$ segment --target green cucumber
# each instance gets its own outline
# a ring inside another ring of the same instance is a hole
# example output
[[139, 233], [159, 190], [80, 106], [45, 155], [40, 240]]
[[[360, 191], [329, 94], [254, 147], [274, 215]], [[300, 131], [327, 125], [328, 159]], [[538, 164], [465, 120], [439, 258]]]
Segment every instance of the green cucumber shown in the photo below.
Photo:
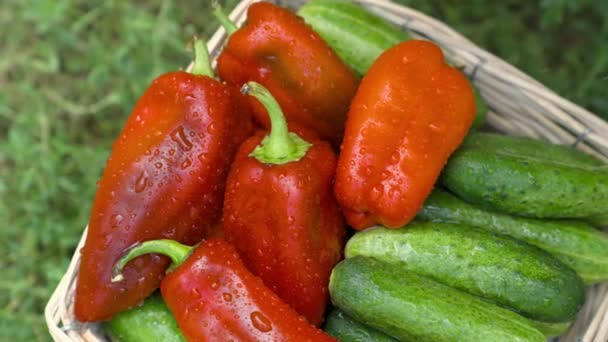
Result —
[[398, 342], [399, 340], [393, 338], [375, 329], [365, 325], [351, 318], [341, 310], [335, 307], [328, 315], [324, 328], [325, 332], [343, 342]]
[[572, 323], [571, 321], [567, 322], [552, 323], [529, 320], [530, 324], [545, 335], [548, 339], [557, 337], [563, 335], [568, 329]]
[[608, 227], [608, 213], [606, 214], [598, 215], [596, 216], [587, 218], [586, 221], [590, 223], [592, 225], [596, 227]]
[[[349, 1], [337, 0], [310, 0], [298, 10], [298, 15], [302, 17], [333, 49], [344, 62], [349, 65], [360, 75], [364, 75], [376, 59], [386, 50], [410, 38], [408, 34], [397, 26], [381, 17], [376, 15], [365, 8]], [[477, 89], [474, 88], [477, 110], [476, 116], [472, 128], [479, 128], [484, 124], [488, 109], [484, 99]]]
[[606, 214], [608, 210], [608, 167], [599, 161], [572, 148], [545, 143], [524, 138], [485, 133], [474, 133], [469, 135], [462, 146], [452, 155], [442, 173], [441, 182], [450, 190], [468, 202], [493, 210], [523, 216], [541, 218], [583, 218]]
[[490, 341], [496, 342], [537, 341], [545, 341], [545, 336], [530, 324], [528, 320], [514, 312], [412, 272], [406, 271], [398, 265], [384, 262], [373, 258], [357, 256], [342, 261], [334, 268], [330, 277], [329, 289], [332, 302], [355, 320], [384, 332], [400, 340], [445, 342]]
[[608, 279], [608, 234], [602, 232], [583, 222], [568, 220], [543, 220], [513, 216], [483, 209], [467, 203], [447, 192], [435, 189], [427, 199], [417, 218], [422, 220], [470, 225], [483, 229], [510, 236], [534, 245], [548, 252], [578, 273], [587, 285]]
[[361, 6], [347, 1], [325, 0], [310, 0], [298, 10], [298, 14], [328, 43], [345, 62], [361, 75], [365, 74], [379, 55], [389, 48], [401, 42], [409, 39], [409, 35], [391, 23], [367, 10]]
[[351, 237], [345, 249], [346, 258], [357, 256], [373, 257], [397, 265], [402, 269], [431, 278], [443, 284], [483, 298], [511, 309], [531, 319], [550, 322], [559, 322], [571, 320], [583, 305], [585, 298], [585, 288], [583, 282], [574, 271], [546, 252], [526, 243], [507, 236], [495, 234], [474, 227], [432, 222], [423, 222], [409, 225], [402, 229], [387, 229], [381, 227], [360, 232]]
[[107, 330], [113, 341], [122, 342], [186, 342], [172, 314], [164, 302], [160, 294], [157, 293], [146, 299], [142, 305], [116, 314], [110, 321], [105, 323]]
[[484, 99], [478, 89], [473, 85], [474, 97], [475, 95], [476, 111], [476, 116], [472, 125], [472, 129], [478, 129], [482, 127], [485, 123], [487, 116], [488, 108]]

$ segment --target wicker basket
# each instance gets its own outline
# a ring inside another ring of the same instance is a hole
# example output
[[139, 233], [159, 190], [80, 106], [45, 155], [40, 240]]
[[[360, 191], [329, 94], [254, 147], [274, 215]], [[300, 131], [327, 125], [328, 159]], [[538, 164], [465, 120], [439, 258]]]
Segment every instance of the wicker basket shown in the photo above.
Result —
[[[604, 160], [608, 160], [608, 123], [580, 107], [560, 97], [527, 75], [493, 55], [481, 49], [465, 38], [440, 22], [412, 9], [395, 4], [387, 0], [354, 0], [406, 30], [414, 37], [431, 40], [440, 45], [449, 61], [454, 65], [460, 66], [480, 91], [490, 108], [487, 124], [492, 128], [507, 134], [528, 136], [556, 143], [572, 145], [584, 151], [595, 155]], [[86, 228], [67, 271], [46, 306], [45, 315], [50, 333], [55, 341], [108, 341], [100, 323], [80, 323], [74, 317], [74, 295], [76, 278], [80, 260], [80, 252], [86, 236]], [[586, 303], [569, 331], [557, 341], [608, 342], [608, 282], [593, 286], [588, 290]], [[220, 28], [207, 44], [212, 57], [217, 56], [226, 39], [225, 30]], [[245, 20], [247, 7], [258, 0], [242, 0], [229, 16], [239, 25]], [[274, 0], [278, 4], [296, 9], [305, 0]]]

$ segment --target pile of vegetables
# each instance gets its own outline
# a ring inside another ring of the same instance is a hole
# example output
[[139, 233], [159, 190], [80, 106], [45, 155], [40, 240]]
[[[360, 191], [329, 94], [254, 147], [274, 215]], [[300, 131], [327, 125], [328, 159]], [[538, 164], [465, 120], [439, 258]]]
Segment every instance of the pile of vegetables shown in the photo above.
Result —
[[217, 62], [217, 79], [202, 41], [194, 40], [195, 62], [191, 72], [177, 71], [158, 76], [140, 98], [112, 150], [95, 197], [79, 270], [75, 299], [75, 315], [79, 321], [106, 321], [109, 335], [118, 341], [204, 341], [211, 340], [258, 341], [411, 341], [542, 341], [565, 330], [585, 301], [585, 286], [608, 278], [608, 236], [592, 226], [605, 223], [608, 215], [608, 166], [573, 149], [532, 140], [477, 132], [486, 111], [465, 75], [446, 62], [440, 48], [431, 42], [409, 39], [404, 33], [358, 6], [347, 2], [312, 0], [296, 13], [266, 2], [250, 5], [246, 24], [238, 29], [218, 8], [216, 12], [230, 36]]

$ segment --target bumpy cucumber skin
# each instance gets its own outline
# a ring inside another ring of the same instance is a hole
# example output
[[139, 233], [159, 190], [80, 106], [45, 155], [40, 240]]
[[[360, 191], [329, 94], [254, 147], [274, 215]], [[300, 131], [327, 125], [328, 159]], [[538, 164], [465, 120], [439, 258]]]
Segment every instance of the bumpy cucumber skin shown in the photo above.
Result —
[[113, 341], [122, 342], [186, 342], [171, 312], [164, 302], [160, 294], [157, 293], [146, 299], [142, 305], [115, 315], [111, 321], [105, 323], [108, 331]]
[[587, 222], [596, 227], [608, 227], [608, 213], [605, 214], [592, 217], [590, 217], [586, 220]]
[[298, 14], [323, 38], [332, 46], [338, 55], [357, 72], [362, 76], [366, 72], [379, 55], [387, 49], [403, 41], [409, 39], [409, 35], [384, 19], [373, 14], [358, 5], [346, 1], [326, 0], [313, 0], [308, 2], [298, 10]]
[[445, 342], [490, 341], [496, 342], [507, 341], [545, 341], [544, 334], [531, 326], [527, 320], [514, 312], [414, 273], [405, 271], [397, 265], [383, 262], [372, 258], [358, 256], [341, 261], [334, 269], [330, 278], [329, 290], [334, 305], [340, 308], [350, 316], [358, 321], [382, 331], [400, 340]]
[[351, 318], [341, 310], [335, 307], [330, 313], [327, 318], [324, 329], [325, 332], [343, 342], [398, 342], [399, 340], [393, 338], [375, 329], [365, 325]]
[[583, 280], [587, 285], [608, 280], [608, 234], [599, 231], [584, 222], [569, 220], [543, 220], [513, 216], [496, 212], [489, 211], [472, 205], [461, 200], [448, 192], [436, 189], [431, 193], [417, 217], [422, 220], [470, 225], [497, 233], [508, 235], [536, 246], [548, 252], [574, 270]]
[[487, 208], [516, 215], [541, 218], [583, 218], [608, 213], [608, 167], [600, 166], [592, 166], [591, 157], [566, 147], [537, 142], [533, 144], [527, 139], [483, 133], [475, 133], [469, 135], [465, 142], [450, 158], [440, 178], [443, 185], [467, 201]]
[[605, 163], [591, 155], [582, 152], [567, 146], [552, 144], [534, 139], [525, 137], [516, 137], [492, 133], [478, 132], [465, 140], [462, 145], [466, 147], [486, 148], [492, 151], [497, 151], [502, 153], [519, 155], [567, 164], [578, 164], [591, 167], [600, 167], [605, 165]]
[[585, 288], [583, 282], [574, 271], [546, 252], [528, 244], [504, 235], [499, 235], [469, 226], [430, 222], [409, 224], [405, 229], [388, 229], [380, 227], [357, 233], [349, 240], [345, 249], [346, 258], [362, 255], [398, 265], [402, 269], [431, 278], [443, 284], [483, 298], [514, 310], [531, 319], [550, 322], [560, 322], [572, 319], [584, 303], [585, 297]]

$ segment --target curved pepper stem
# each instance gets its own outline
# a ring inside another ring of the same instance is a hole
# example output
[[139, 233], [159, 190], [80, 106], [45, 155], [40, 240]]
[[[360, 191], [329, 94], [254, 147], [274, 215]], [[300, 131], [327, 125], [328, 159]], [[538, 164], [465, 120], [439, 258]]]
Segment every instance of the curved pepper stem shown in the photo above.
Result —
[[215, 76], [211, 67], [210, 59], [208, 51], [204, 41], [201, 40], [196, 37], [193, 38], [194, 53], [195, 54], [193, 67], [191, 73], [195, 75], [202, 75], [214, 78]]
[[256, 98], [263, 104], [267, 111], [271, 122], [271, 128], [270, 132], [255, 149], [248, 155], [263, 163], [270, 164], [284, 164], [301, 159], [306, 153], [311, 145], [296, 134], [288, 131], [287, 123], [279, 104], [269, 91], [265, 87], [258, 83], [254, 82], [247, 82], [240, 91]]
[[190, 254], [194, 247], [184, 245], [172, 240], [162, 239], [164, 240], [157, 240], [147, 241], [136, 245], [127, 250], [125, 254], [120, 258], [113, 268], [112, 277], [112, 282], [118, 282], [123, 280], [122, 270], [128, 262], [140, 256], [152, 253], [166, 255], [172, 260], [172, 263], [166, 272], [171, 272], [185, 260]]
[[217, 0], [214, 0], [212, 3], [213, 10], [213, 14], [219, 21], [222, 26], [226, 31], [228, 35], [232, 35], [234, 32], [238, 30], [238, 28], [230, 19], [224, 12], [222, 8], [219, 4]]

